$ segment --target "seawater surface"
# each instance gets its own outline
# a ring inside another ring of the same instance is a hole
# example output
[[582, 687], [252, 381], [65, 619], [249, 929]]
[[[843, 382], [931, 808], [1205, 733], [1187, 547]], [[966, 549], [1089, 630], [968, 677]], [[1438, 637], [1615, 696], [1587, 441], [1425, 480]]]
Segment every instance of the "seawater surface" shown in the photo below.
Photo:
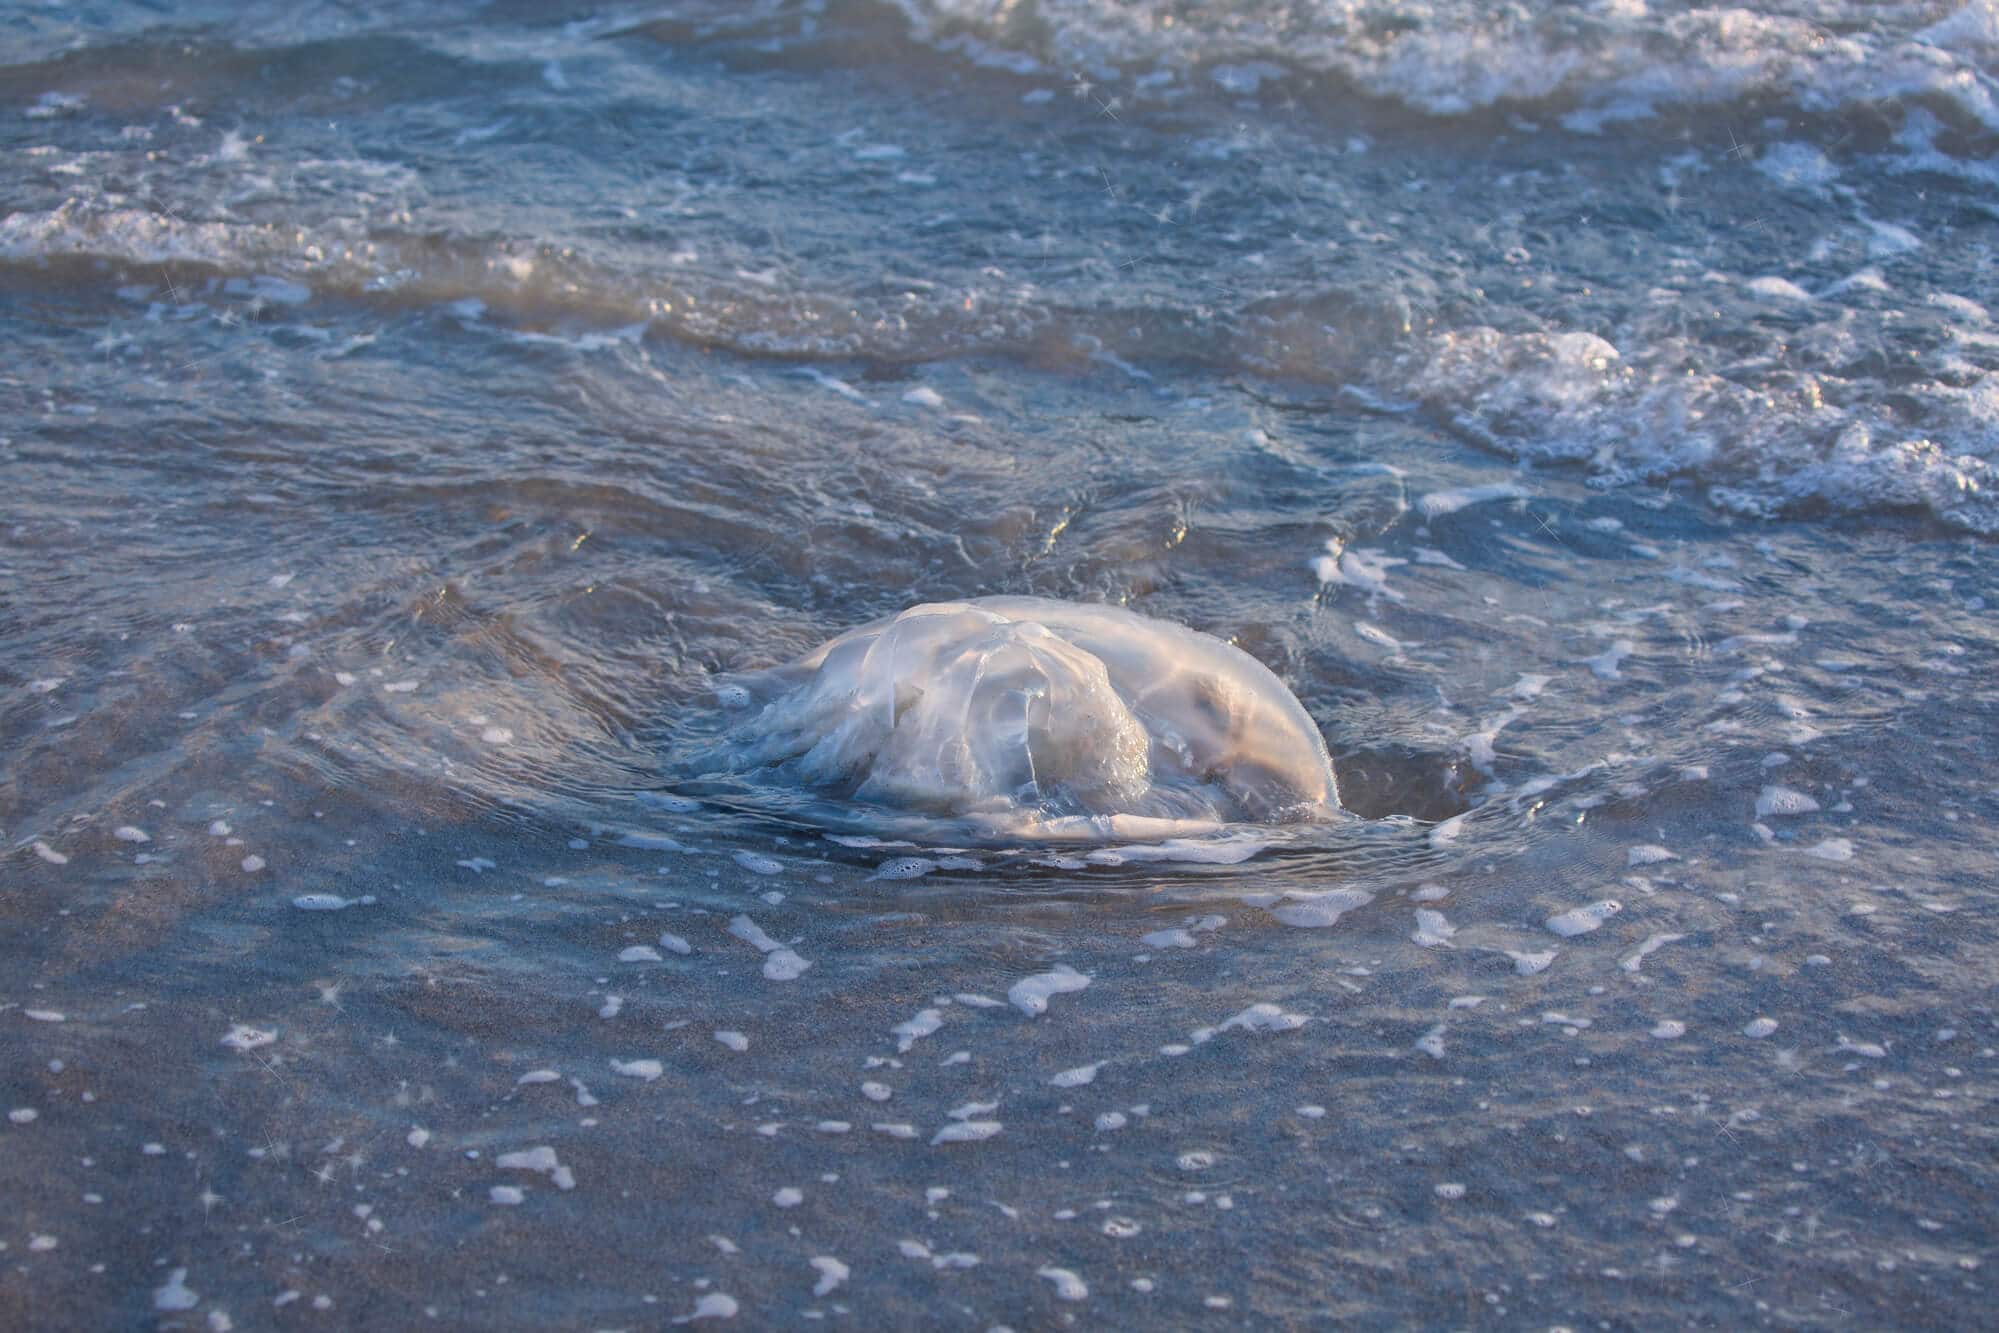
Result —
[[[1991, 3], [1180, 5], [1171, 3], [138, 5], [0, 5], [0, 1134], [0, 1323], [632, 1328], [682, 1320], [905, 1326], [1978, 1326], [1992, 1304], [1998, 772], [1999, 12]], [[995, 595], [1109, 604], [1215, 635], [1271, 669], [1324, 733], [1350, 821], [1182, 839], [959, 845], [689, 787], [669, 762], [722, 707], [718, 688], [911, 605]]]

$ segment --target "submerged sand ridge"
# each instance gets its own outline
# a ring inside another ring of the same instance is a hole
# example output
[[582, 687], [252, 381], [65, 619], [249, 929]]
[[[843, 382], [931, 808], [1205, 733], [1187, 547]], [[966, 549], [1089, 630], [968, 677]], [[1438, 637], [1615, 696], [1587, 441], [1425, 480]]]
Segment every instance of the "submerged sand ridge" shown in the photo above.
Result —
[[1320, 821], [1341, 816], [1335, 777], [1320, 730], [1284, 683], [1251, 655], [1198, 631], [1115, 607], [1024, 597], [997, 597], [920, 605], [841, 635], [791, 665], [730, 678], [717, 694], [740, 715], [685, 765], [690, 775], [735, 775], [765, 786], [801, 788], [887, 812], [959, 821], [993, 833], [1030, 838], [1178, 836], [1233, 824]]

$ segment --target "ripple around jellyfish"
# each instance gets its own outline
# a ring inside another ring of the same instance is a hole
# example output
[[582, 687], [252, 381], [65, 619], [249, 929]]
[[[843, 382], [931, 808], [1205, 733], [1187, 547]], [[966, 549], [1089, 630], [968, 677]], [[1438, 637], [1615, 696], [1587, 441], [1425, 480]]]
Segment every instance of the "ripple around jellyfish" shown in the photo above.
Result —
[[734, 676], [717, 693], [733, 713], [671, 765], [682, 778], [820, 822], [863, 829], [1039, 840], [1160, 839], [1212, 833], [1232, 824], [1300, 824], [1345, 819], [1324, 739], [1308, 714], [1279, 678], [1249, 655], [1206, 634], [1117, 608], [1021, 597], [916, 605], [897, 616], [849, 631], [788, 666]]

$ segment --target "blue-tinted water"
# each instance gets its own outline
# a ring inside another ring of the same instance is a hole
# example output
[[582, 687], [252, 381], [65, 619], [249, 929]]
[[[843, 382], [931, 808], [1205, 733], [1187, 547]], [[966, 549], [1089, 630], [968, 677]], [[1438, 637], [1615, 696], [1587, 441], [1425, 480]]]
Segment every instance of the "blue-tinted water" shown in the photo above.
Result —
[[[0, 1323], [634, 1328], [684, 1317], [929, 1326], [1645, 1325], [1976, 1326], [1991, 1299], [1994, 1022], [1999, 312], [1999, 14], [1990, 3], [1347, 7], [911, 4], [0, 6], [0, 1048], [6, 1105]], [[914, 604], [1003, 594], [1118, 604], [1229, 640], [1275, 671], [1324, 732], [1351, 819], [1304, 838], [1240, 830], [1201, 843], [938, 846], [684, 784], [669, 759], [717, 723], [717, 683]]]

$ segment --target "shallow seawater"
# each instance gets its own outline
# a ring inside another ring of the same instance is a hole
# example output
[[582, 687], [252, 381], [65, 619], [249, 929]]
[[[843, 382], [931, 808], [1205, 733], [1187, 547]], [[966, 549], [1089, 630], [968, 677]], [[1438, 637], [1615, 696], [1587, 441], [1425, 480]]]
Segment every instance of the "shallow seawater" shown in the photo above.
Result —
[[[683, 1319], [888, 1326], [1977, 1326], [1992, 1302], [1999, 779], [1999, 286], [1999, 18], [1989, 3], [1304, 8], [910, 2], [754, 5], [0, 6], [0, 1110], [0, 1323], [631, 1328]], [[911, 605], [1003, 594], [1116, 605], [1225, 639], [1274, 671], [1323, 731], [1351, 818], [1302, 838], [1280, 827], [1174, 842], [943, 845], [680, 783], [667, 759], [716, 713], [717, 687]]]

